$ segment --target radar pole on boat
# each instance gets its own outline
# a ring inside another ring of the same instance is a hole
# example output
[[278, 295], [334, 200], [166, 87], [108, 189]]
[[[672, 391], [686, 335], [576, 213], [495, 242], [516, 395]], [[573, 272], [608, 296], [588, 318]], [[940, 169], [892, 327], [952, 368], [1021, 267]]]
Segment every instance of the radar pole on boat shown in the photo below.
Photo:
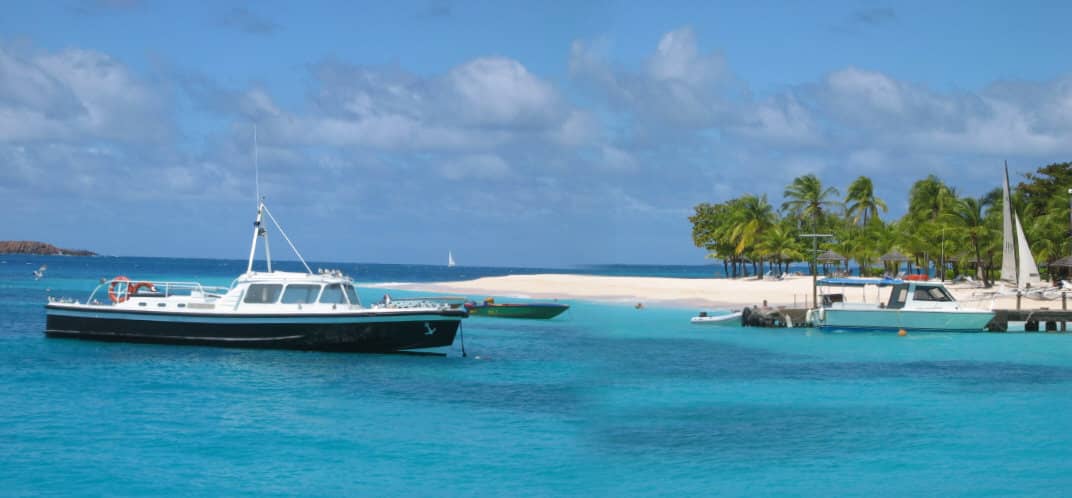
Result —
[[257, 125], [254, 124], [253, 132], [254, 150], [255, 176], [255, 193], [256, 197], [255, 200], [259, 209], [262, 203], [262, 201], [259, 190], [259, 162], [257, 134]]
[[257, 128], [254, 124], [254, 153], [256, 193], [257, 197], [257, 216], [254, 224], [254, 228], [247, 268], [247, 274], [252, 272], [258, 237], [264, 238], [266, 264], [268, 273], [272, 271], [269, 241], [267, 231], [262, 225], [264, 213], [266, 214], [278, 230], [309, 274], [313, 273], [305, 260], [279, 223], [269, 211], [259, 190], [259, 172]]
[[[251, 273], [253, 266], [258, 237], [266, 233], [262, 226], [264, 204], [259, 191], [259, 164], [258, 159], [257, 128], [254, 124], [253, 134], [254, 148], [255, 182], [255, 191], [257, 206], [257, 213], [254, 225], [253, 233], [247, 267], [247, 273]], [[270, 258], [267, 258], [269, 270], [270, 272]], [[269, 255], [266, 250], [266, 257]]]

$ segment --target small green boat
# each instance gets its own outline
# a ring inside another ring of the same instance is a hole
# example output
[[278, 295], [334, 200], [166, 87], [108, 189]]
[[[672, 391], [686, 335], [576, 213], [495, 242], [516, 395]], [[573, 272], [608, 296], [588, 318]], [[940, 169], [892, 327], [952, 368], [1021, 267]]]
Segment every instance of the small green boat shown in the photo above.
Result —
[[547, 319], [555, 317], [569, 309], [569, 305], [554, 303], [508, 303], [498, 304], [489, 299], [481, 304], [471, 302], [464, 304], [471, 316], [484, 316], [508, 318], [543, 319]]

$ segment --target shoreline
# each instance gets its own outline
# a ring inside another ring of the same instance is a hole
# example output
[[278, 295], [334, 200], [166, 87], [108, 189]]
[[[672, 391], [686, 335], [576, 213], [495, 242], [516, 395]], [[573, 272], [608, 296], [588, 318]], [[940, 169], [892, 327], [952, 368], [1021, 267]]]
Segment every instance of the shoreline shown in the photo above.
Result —
[[[448, 294], [459, 294], [478, 301], [486, 297], [544, 300], [561, 299], [591, 301], [605, 303], [696, 309], [738, 308], [762, 304], [765, 299], [771, 307], [805, 307], [811, 305], [812, 281], [811, 276], [789, 276], [781, 280], [709, 278], [705, 279], [661, 277], [604, 276], [555, 273], [499, 276], [448, 282], [366, 284], [365, 287]], [[1016, 295], [992, 297], [988, 294], [1000, 288], [983, 289], [946, 283], [946, 287], [964, 308], [992, 309], [1016, 309]], [[886, 301], [890, 289], [870, 286], [863, 288], [831, 287], [828, 292], [843, 293], [850, 302], [869, 302]], [[1061, 299], [1039, 300], [1022, 298], [1021, 309], [1061, 309]]]

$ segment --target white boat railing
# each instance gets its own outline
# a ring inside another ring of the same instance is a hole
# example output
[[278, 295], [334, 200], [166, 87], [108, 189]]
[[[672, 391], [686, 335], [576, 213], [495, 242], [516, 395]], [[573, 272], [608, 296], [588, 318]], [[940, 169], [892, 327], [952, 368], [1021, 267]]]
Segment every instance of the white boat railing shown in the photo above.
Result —
[[460, 309], [467, 299], [463, 297], [449, 296], [411, 297], [393, 298], [386, 294], [385, 297], [381, 302], [371, 305], [375, 308], [399, 308], [403, 309], [420, 308], [447, 309]]
[[[104, 289], [106, 293], [114, 293], [118, 299], [125, 300], [133, 296], [150, 297], [168, 297], [173, 295], [190, 296], [199, 296], [207, 298], [218, 298], [225, 294], [230, 289], [225, 286], [205, 286], [198, 282], [137, 280], [121, 279], [110, 279], [102, 282], [95, 287], [89, 297], [88, 302], [92, 303], [96, 302], [97, 293]], [[138, 292], [132, 296], [129, 289], [135, 285]]]

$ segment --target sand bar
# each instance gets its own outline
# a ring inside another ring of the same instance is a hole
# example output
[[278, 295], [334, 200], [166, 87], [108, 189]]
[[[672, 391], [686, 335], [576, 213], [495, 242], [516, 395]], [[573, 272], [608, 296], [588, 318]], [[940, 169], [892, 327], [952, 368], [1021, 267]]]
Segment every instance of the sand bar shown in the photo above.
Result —
[[[376, 287], [461, 295], [477, 300], [487, 297], [506, 297], [540, 299], [561, 299], [580, 300], [675, 307], [706, 308], [736, 308], [760, 304], [765, 298], [771, 306], [802, 307], [811, 303], [812, 279], [807, 276], [791, 276], [781, 280], [733, 279], [716, 278], [704, 279], [604, 276], [561, 274], [536, 274], [488, 277], [465, 281], [433, 283], [371, 285]], [[992, 300], [989, 294], [995, 290], [948, 284], [948, 288], [965, 307], [988, 309], [992, 303], [995, 308], [1016, 309], [1016, 296], [1005, 296]], [[827, 292], [844, 292], [846, 300], [854, 302], [884, 300], [888, 297], [888, 289], [834, 287]], [[1023, 298], [1020, 305], [1025, 309], [1049, 308], [1061, 309], [1061, 300], [1041, 301]]]

